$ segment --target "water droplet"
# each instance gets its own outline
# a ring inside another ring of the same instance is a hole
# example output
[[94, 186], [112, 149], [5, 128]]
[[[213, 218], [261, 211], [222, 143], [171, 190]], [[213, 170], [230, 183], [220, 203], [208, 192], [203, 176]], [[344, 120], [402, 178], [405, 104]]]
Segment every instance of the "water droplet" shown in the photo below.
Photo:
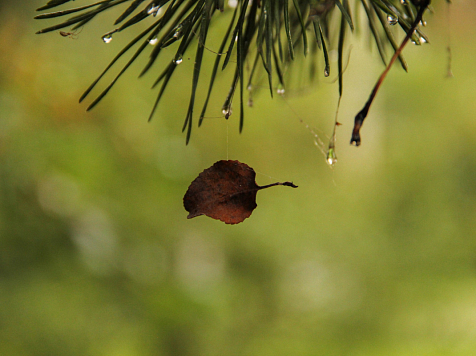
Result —
[[178, 65], [182, 63], [183, 59], [180, 57], [176, 59], [175, 58], [174, 62], [177, 66]]
[[178, 38], [182, 36], [182, 26], [183, 28], [182, 24], [179, 24], [176, 28], [173, 36], [174, 38]]
[[421, 26], [426, 26], [427, 24], [427, 22], [423, 20], [421, 20], [420, 23]]
[[147, 14], [152, 15], [155, 17], [156, 17], [159, 11], [160, 7], [160, 4], [159, 6], [155, 6], [154, 2], [151, 6], [151, 7], [147, 12]]
[[227, 119], [232, 115], [232, 111], [231, 106], [227, 107], [223, 107], [222, 112], [225, 117], [225, 119]]
[[329, 147], [329, 148], [328, 152], [327, 150], [326, 161], [329, 166], [333, 166], [337, 161], [336, 151], [335, 151], [334, 147]]
[[149, 43], [151, 45], [156, 45], [158, 41], [158, 39], [159, 38], [155, 37], [151, 39], [150, 38]]
[[228, 2], [228, 6], [231, 8], [236, 8], [238, 4], [238, 0], [229, 0]]
[[247, 90], [250, 91], [252, 90], [252, 85], [250, 85], [252, 84], [248, 85]]
[[407, 0], [400, 0], [401, 4], [406, 5], [408, 4]]
[[389, 25], [393, 25], [392, 26], [397, 24], [398, 22], [398, 17], [392, 16], [393, 15], [388, 15], [387, 17], [387, 21]]
[[330, 166], [334, 166], [337, 161], [337, 159], [333, 157], [327, 157], [327, 162]]
[[326, 156], [326, 161], [330, 166], [334, 166], [337, 161], [337, 157], [334, 148], [329, 148], [329, 149]]
[[329, 77], [330, 73], [330, 69], [329, 66], [326, 66], [324, 70], [324, 75], [325, 77]]
[[281, 86], [283, 85], [279, 85], [277, 89], [277, 94], [282, 95], [284, 95], [285, 91], [284, 87]]
[[427, 40], [423, 37], [420, 38], [420, 43], [427, 43]]
[[104, 35], [102, 38], [102, 39], [104, 42], [105, 43], [110, 43], [112, 40], [112, 35], [110, 34], [106, 34], [108, 35]]

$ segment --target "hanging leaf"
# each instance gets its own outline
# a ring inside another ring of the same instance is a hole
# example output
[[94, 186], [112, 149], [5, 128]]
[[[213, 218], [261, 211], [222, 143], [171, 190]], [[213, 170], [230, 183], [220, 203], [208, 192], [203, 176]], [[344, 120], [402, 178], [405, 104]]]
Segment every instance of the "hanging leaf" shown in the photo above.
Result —
[[183, 199], [185, 209], [189, 212], [188, 219], [202, 215], [206, 215], [214, 219], [220, 220], [228, 224], [236, 224], [241, 222], [248, 218], [256, 207], [256, 191], [278, 185], [282, 185], [297, 188], [292, 182], [276, 183], [264, 186], [257, 185], [255, 181], [256, 173], [252, 168], [245, 164], [238, 161], [230, 160], [222, 160], [217, 162], [212, 166], [204, 170], [190, 185]]

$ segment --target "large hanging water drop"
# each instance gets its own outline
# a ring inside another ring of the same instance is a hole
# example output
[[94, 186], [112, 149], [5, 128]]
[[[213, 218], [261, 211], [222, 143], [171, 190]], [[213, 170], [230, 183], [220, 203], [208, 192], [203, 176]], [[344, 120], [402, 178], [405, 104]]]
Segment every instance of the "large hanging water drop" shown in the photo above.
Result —
[[334, 166], [335, 165], [337, 161], [337, 157], [334, 148], [329, 148], [329, 149], [326, 155], [326, 161], [330, 166]]
[[158, 39], [159, 38], [155, 37], [151, 39], [150, 38], [149, 43], [151, 45], [156, 45], [158, 43]]

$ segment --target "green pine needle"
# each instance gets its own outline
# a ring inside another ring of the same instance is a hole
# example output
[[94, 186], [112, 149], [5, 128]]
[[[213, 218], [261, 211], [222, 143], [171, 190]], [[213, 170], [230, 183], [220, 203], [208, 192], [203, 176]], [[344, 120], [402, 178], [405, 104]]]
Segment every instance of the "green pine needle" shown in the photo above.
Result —
[[[344, 34], [347, 27], [354, 31], [355, 26], [368, 26], [383, 62], [400, 47], [395, 39], [398, 26], [407, 34], [420, 9], [420, 0], [407, 0], [403, 3], [399, 0], [292, 0], [292, 4], [287, 0], [239, 0], [235, 9], [229, 7], [228, 0], [103, 0], [79, 7], [72, 7], [38, 15], [35, 19], [67, 18], [36, 33], [41, 34], [69, 27], [76, 29], [99, 17], [105, 11], [117, 11], [118, 15], [112, 26], [120, 25], [104, 35], [103, 39], [106, 43], [123, 30], [135, 31], [135, 24], [144, 21], [150, 26], [141, 32], [122, 49], [80, 98], [80, 103], [88, 96], [114, 64], [134, 46], [140, 46], [113, 80], [89, 105], [88, 111], [99, 103], [133, 62], [144, 52], [149, 52], [149, 60], [139, 76], [149, 72], [162, 53], [161, 49], [177, 41], [178, 47], [168, 65], [162, 69], [154, 85], [162, 84], [150, 115], [151, 119], [165, 91], [172, 82], [172, 77], [186, 51], [194, 51], [195, 57], [189, 105], [183, 127], [188, 144], [191, 134], [197, 91], [201, 84], [204, 52], [207, 48], [206, 41], [209, 30], [214, 27], [214, 18], [227, 16], [229, 20], [209, 78], [208, 90], [198, 121], [199, 127], [203, 122], [214, 85], [220, 73], [219, 66], [223, 70], [234, 70], [234, 75], [222, 110], [227, 119], [231, 114], [234, 94], [239, 84], [240, 102], [240, 132], [244, 123], [244, 86], [251, 88], [257, 72], [263, 71], [266, 75], [271, 97], [276, 89], [273, 83], [279, 83], [278, 88], [283, 91], [295, 58], [299, 53], [308, 56], [310, 72], [328, 76], [330, 71], [329, 51], [334, 48], [338, 49], [339, 58], [338, 62], [339, 92], [342, 96], [342, 60], [344, 48]], [[51, 0], [36, 11], [70, 6], [70, 0]], [[361, 6], [368, 19], [366, 23], [355, 23], [351, 10]], [[410, 37], [416, 45], [429, 40], [418, 27]], [[323, 59], [323, 70], [315, 72], [314, 68], [318, 62], [317, 56]], [[400, 52], [398, 59], [406, 71], [407, 65]], [[313, 34], [313, 43], [310, 51], [309, 34]], [[155, 47], [149, 46], [154, 41]]]

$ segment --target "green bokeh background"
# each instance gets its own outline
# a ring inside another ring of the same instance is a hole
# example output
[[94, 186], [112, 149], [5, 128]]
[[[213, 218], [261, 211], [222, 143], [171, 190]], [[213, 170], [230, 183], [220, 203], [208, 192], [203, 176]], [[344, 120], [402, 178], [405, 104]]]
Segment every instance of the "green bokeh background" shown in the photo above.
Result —
[[[147, 77], [136, 80], [146, 58], [133, 65], [99, 106], [86, 114], [86, 105], [77, 103], [79, 96], [133, 34], [122, 33], [106, 46], [100, 39], [117, 13], [105, 14], [102, 20], [85, 27], [76, 39], [62, 38], [57, 32], [39, 36], [33, 33], [51, 23], [33, 20], [34, 10], [46, 1], [37, 0], [0, 3], [0, 355], [134, 356], [139, 355], [375, 355], [400, 356], [474, 355], [476, 351], [476, 76], [476, 2], [469, 0], [454, 1], [448, 22], [446, 2], [434, 1], [434, 13], [426, 16], [431, 44], [407, 47], [404, 53], [410, 66], [408, 75], [395, 65], [384, 84], [362, 130], [363, 144], [358, 148], [348, 145], [354, 114], [360, 110], [383, 67], [364, 30], [354, 40], [350, 63], [347, 69], [337, 135], [338, 165], [330, 170], [301, 119], [316, 129], [322, 139], [331, 132], [337, 100], [337, 84], [322, 77], [316, 85], [304, 84], [303, 90], [288, 88], [285, 98], [269, 99], [266, 89], [254, 96], [254, 108], [247, 108], [243, 134], [238, 134], [237, 113], [227, 121], [218, 117], [229, 80], [223, 80], [215, 90], [209, 118], [199, 130], [194, 124], [191, 142], [187, 147], [181, 129], [188, 101], [193, 59], [186, 58], [151, 124], [146, 121], [157, 91], [149, 89], [160, 67]], [[241, 224], [230, 226], [203, 216], [188, 221], [181, 200], [189, 184], [203, 169], [226, 157], [247, 163], [257, 171], [258, 185], [288, 180], [300, 185], [298, 189], [277, 187], [258, 193], [258, 208]], [[447, 45], [451, 40], [454, 78], [446, 79]], [[212, 49], [220, 35], [218, 27], [210, 39]]]

